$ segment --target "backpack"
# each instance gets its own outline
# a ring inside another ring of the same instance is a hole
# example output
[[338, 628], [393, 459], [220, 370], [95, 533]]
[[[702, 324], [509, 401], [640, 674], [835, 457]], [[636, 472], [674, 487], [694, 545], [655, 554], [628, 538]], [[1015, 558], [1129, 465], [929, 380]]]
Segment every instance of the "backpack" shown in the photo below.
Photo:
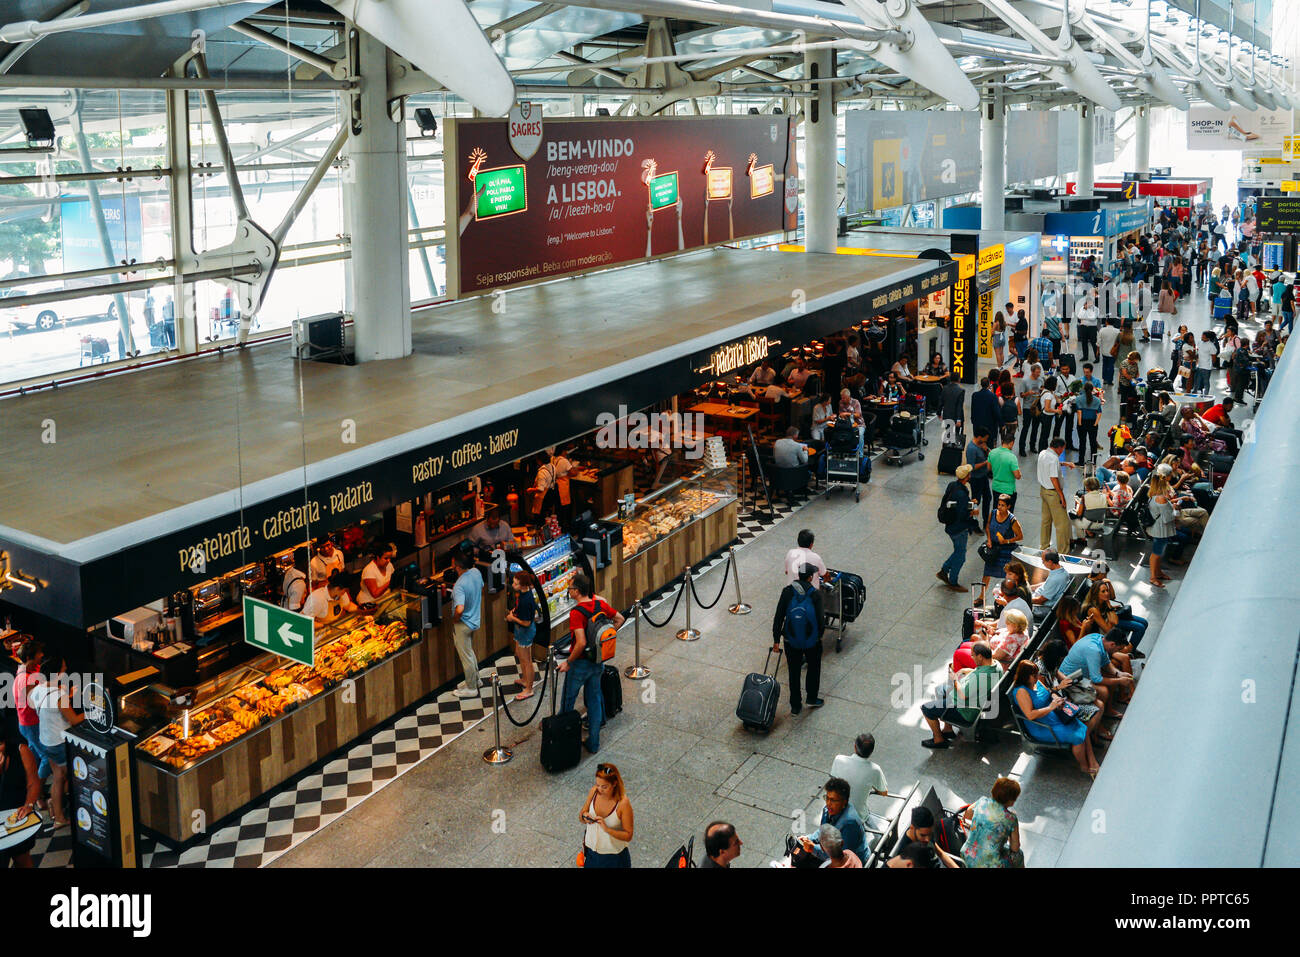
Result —
[[584, 608], [580, 603], [574, 606], [584, 619], [585, 644], [583, 652], [583, 659], [596, 663], [611, 660], [615, 656], [617, 629], [613, 622], [603, 613], [598, 599], [593, 598], [595, 607], [591, 609]]
[[952, 491], [952, 482], [946, 488], [938, 508], [937, 515], [938, 523], [945, 526], [949, 523], [948, 513], [954, 503], [949, 496]]
[[814, 593], [811, 587], [805, 589], [801, 582], [796, 581], [792, 586], [793, 591], [783, 625], [783, 633], [786, 640], [792, 648], [803, 650], [810, 648], [817, 643], [820, 631], [813, 597]]

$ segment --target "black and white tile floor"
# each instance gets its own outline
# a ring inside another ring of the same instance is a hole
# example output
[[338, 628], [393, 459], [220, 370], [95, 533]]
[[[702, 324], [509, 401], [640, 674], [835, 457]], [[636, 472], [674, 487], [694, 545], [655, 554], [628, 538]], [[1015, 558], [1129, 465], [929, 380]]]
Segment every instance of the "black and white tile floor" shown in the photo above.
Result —
[[[145, 838], [140, 842], [144, 867], [261, 867], [269, 864], [480, 723], [491, 714], [491, 689], [485, 684], [480, 700], [459, 699], [449, 692], [424, 703], [287, 786], [279, 788], [241, 813], [236, 821], [226, 824], [179, 853]], [[69, 867], [72, 860], [72, 834], [65, 828], [52, 836], [39, 838], [32, 854], [38, 868]], [[769, 514], [744, 514], [739, 521], [737, 549], [808, 504], [806, 497], [792, 506], [782, 502]], [[504, 656], [495, 662], [504, 693], [516, 690], [517, 666], [513, 656]], [[727, 560], [724, 552], [696, 570], [698, 575]], [[671, 585], [648, 603], [652, 608], [673, 596]]]

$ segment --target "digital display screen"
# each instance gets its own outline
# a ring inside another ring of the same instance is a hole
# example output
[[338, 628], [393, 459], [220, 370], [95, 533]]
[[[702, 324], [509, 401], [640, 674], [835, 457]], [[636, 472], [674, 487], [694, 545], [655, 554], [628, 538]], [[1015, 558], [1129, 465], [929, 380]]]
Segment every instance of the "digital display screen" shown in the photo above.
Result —
[[478, 221], [525, 211], [527, 207], [527, 196], [525, 166], [519, 165], [480, 171], [473, 179], [477, 196], [476, 213]]
[[1264, 242], [1262, 252], [1263, 268], [1267, 270], [1279, 270], [1284, 268], [1284, 243], [1275, 241]]

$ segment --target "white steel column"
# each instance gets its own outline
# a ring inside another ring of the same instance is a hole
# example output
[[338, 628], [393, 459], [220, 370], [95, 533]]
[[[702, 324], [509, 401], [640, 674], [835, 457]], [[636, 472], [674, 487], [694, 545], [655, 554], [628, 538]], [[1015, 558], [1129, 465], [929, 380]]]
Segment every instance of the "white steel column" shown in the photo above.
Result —
[[405, 126], [389, 118], [385, 45], [358, 29], [354, 34], [361, 89], [353, 95], [353, 128], [348, 151], [350, 167], [345, 198], [351, 211], [350, 222], [352, 263], [351, 286], [357, 362], [404, 357], [412, 352], [409, 268]]
[[[835, 253], [838, 228], [836, 193], [837, 147], [836, 111], [831, 83], [821, 81], [813, 89], [815, 96], [807, 101], [804, 123], [805, 158], [807, 169], [805, 192], [805, 247], [808, 252]], [[835, 51], [820, 49], [805, 54], [805, 76], [811, 79], [829, 78], [834, 74]]]
[[1078, 122], [1078, 176], [1077, 195], [1084, 198], [1093, 196], [1095, 179], [1094, 170], [1094, 115], [1090, 104], [1081, 103], [1079, 107]]
[[1150, 166], [1150, 106], [1138, 106], [1134, 116], [1136, 128], [1135, 135], [1135, 159], [1133, 169], [1138, 172], [1145, 172], [1149, 170]]
[[1004, 105], [1000, 96], [996, 96], [982, 105], [981, 134], [982, 165], [981, 170], [981, 229], [1002, 231], [1005, 227], [1005, 195], [1006, 185], [1005, 166], [1006, 126]]
[[193, 242], [193, 233], [188, 96], [186, 91], [170, 90], [165, 93], [168, 119], [168, 152], [170, 169], [169, 189], [174, 267], [174, 279], [171, 287], [174, 315], [176, 348], [181, 355], [198, 351], [199, 341], [194, 286], [185, 281], [184, 274], [195, 268], [196, 257]]

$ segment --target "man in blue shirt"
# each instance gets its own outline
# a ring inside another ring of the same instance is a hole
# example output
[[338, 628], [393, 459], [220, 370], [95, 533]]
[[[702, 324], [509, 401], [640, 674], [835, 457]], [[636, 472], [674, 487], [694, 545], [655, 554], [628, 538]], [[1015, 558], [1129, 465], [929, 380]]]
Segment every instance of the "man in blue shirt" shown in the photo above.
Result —
[[453, 560], [458, 576], [452, 591], [454, 645], [461, 662], [464, 674], [464, 682], [456, 687], [453, 694], [462, 698], [480, 698], [477, 657], [473, 645], [474, 635], [481, 623], [481, 603], [484, 584], [482, 576], [470, 555], [458, 549], [454, 555]]
[[1108, 715], [1115, 715], [1119, 704], [1126, 703], [1134, 685], [1134, 677], [1117, 669], [1110, 658], [1125, 642], [1125, 635], [1119, 629], [1113, 629], [1104, 636], [1097, 632], [1082, 636], [1074, 644], [1059, 667], [1059, 674], [1068, 677], [1078, 671], [1096, 686], [1099, 705], [1104, 706]]
[[1053, 607], [1068, 587], [1070, 575], [1060, 564], [1059, 555], [1056, 550], [1049, 549], [1042, 554], [1042, 559], [1044, 566], [1048, 571], [1046, 579], [1035, 587], [1033, 594], [1033, 602], [1035, 606]]
[[[867, 857], [865, 828], [857, 810], [850, 800], [850, 785], [844, 779], [832, 777], [825, 785], [825, 805], [818, 825], [830, 824], [837, 828], [842, 836], [844, 849], [854, 852], [864, 863]], [[818, 846], [816, 833], [800, 839], [804, 849], [824, 860], [828, 857]]]

